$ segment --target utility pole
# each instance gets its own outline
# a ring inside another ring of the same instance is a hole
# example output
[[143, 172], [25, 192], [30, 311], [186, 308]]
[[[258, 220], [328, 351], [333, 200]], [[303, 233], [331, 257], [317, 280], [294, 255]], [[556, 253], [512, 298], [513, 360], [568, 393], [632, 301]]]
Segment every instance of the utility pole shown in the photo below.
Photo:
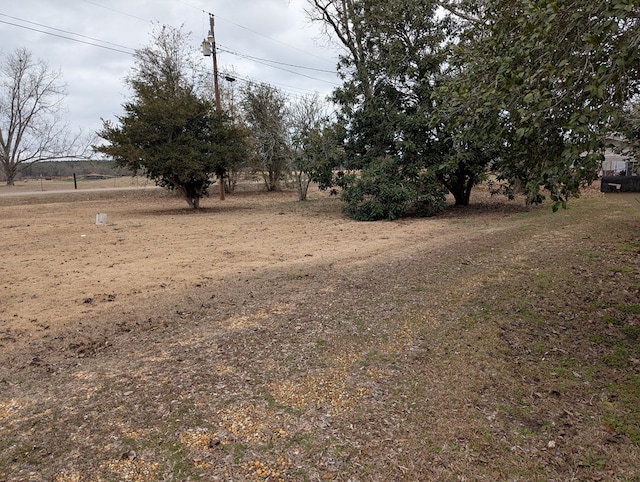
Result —
[[212, 56], [213, 60], [214, 84], [214, 90], [216, 106], [216, 110], [219, 111], [221, 110], [221, 103], [219, 85], [218, 74], [217, 53], [216, 49], [215, 36], [214, 15], [210, 13], [209, 17], [210, 23], [210, 30], [209, 37], [211, 45]]
[[[217, 55], [215, 39], [215, 34], [214, 15], [209, 13], [210, 29], [208, 37], [202, 43], [202, 48], [204, 56], [212, 56], [213, 64], [214, 95], [215, 97], [216, 111], [220, 112], [222, 110], [221, 103], [219, 86], [218, 73]], [[225, 200], [224, 180], [223, 175], [219, 175], [219, 186], [220, 200]]]

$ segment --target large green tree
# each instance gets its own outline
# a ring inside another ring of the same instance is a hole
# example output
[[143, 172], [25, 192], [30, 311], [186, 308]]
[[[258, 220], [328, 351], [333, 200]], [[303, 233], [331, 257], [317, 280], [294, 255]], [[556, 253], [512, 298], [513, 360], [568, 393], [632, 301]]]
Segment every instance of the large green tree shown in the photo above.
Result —
[[581, 188], [595, 179], [600, 168], [606, 135], [623, 129], [623, 110], [638, 92], [639, 80], [640, 4], [634, 0], [615, 0], [607, 2], [576, 0], [488, 0], [468, 9], [462, 21], [466, 26], [451, 63], [450, 81], [442, 92], [446, 100], [446, 118], [457, 128], [465, 128], [474, 141], [492, 153], [491, 169], [510, 194], [517, 185], [525, 193], [528, 202], [541, 202], [548, 192], [556, 208], [564, 205], [571, 196], [578, 195]]
[[345, 84], [333, 94], [341, 109], [341, 119], [346, 129], [347, 167], [360, 171], [342, 176], [343, 194], [352, 213], [371, 205], [377, 217], [394, 217], [410, 211], [416, 195], [431, 192], [439, 207], [438, 184], [453, 194], [456, 204], [468, 205], [472, 187], [492, 173], [496, 187], [511, 196], [518, 190], [525, 193], [527, 202], [540, 202], [549, 194], [556, 209], [597, 177], [607, 134], [625, 131], [624, 111], [638, 93], [640, 6], [636, 0], [597, 2], [582, 0], [408, 0], [404, 2], [384, 2], [380, 0], [309, 0], [311, 17], [324, 23], [329, 33], [346, 50], [338, 65]]
[[345, 83], [334, 92], [334, 99], [340, 107], [339, 118], [345, 129], [345, 167], [350, 171], [337, 180], [344, 189], [342, 195], [347, 204], [347, 212], [358, 219], [396, 218], [412, 213], [428, 215], [440, 211], [444, 204], [444, 192], [437, 178], [438, 165], [443, 161], [446, 145], [443, 138], [431, 125], [431, 116], [434, 108], [433, 93], [439, 80], [444, 54], [443, 44], [447, 38], [447, 20], [437, 17], [437, 4], [431, 0], [413, 0], [405, 2], [389, 2], [382, 0], [310, 0], [310, 15], [323, 22], [334, 39], [345, 48], [340, 60], [339, 71]]
[[198, 71], [190, 60], [188, 36], [170, 26], [155, 31], [152, 45], [136, 52], [136, 66], [127, 81], [133, 92], [132, 100], [124, 104], [124, 114], [117, 117], [117, 123], [105, 121], [102, 130], [97, 134], [107, 142], [95, 149], [114, 158], [119, 166], [127, 167], [134, 171], [141, 170], [159, 185], [181, 193], [191, 208], [198, 209], [201, 198], [206, 195], [213, 176], [223, 176], [228, 163], [246, 154], [244, 132], [235, 126], [225, 112], [217, 111], [210, 101], [201, 95]]

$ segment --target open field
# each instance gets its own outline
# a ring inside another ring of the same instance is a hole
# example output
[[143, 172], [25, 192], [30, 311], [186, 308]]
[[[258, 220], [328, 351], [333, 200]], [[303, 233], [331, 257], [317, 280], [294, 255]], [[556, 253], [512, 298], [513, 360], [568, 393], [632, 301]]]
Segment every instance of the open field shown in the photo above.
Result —
[[[307, 203], [296, 202], [294, 193], [237, 193], [226, 200], [206, 199], [199, 213], [188, 210], [185, 202], [157, 189], [91, 191], [81, 193], [0, 195], [0, 372], [0, 481], [309, 480], [640, 480], [640, 212], [620, 199], [591, 192], [558, 213], [490, 198], [479, 188], [469, 209], [449, 209], [442, 217], [360, 224], [342, 217], [338, 201], [315, 191]], [[95, 225], [96, 212], [108, 214], [107, 225]]]

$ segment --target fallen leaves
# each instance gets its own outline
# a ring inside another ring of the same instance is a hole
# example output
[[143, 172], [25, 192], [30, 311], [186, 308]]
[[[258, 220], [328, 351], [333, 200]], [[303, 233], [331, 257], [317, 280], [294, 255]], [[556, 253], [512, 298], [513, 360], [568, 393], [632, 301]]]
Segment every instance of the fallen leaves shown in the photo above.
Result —
[[225, 442], [231, 442], [240, 441], [244, 443], [266, 443], [272, 440], [285, 438], [289, 436], [289, 432], [283, 427], [286, 423], [284, 414], [276, 413], [263, 407], [250, 404], [242, 404], [240, 405], [226, 407], [218, 412], [219, 425], [222, 430], [232, 435], [233, 439], [229, 439]]
[[141, 457], [135, 456], [132, 458], [128, 452], [124, 457], [119, 460], [106, 462], [101, 467], [102, 470], [107, 472], [110, 476], [105, 480], [116, 480], [124, 482], [154, 482], [159, 480], [159, 464], [156, 462], [150, 462], [145, 460]]

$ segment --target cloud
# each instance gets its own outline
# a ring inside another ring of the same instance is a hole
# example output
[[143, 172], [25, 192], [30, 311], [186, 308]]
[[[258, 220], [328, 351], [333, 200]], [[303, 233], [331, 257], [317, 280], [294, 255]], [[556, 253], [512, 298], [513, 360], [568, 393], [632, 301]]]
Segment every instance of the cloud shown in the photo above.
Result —
[[[53, 2], [42, 0], [21, 0], [0, 6], [0, 35], [3, 39], [2, 54], [7, 54], [19, 47], [26, 47], [38, 58], [45, 60], [53, 70], [60, 70], [68, 87], [67, 101], [69, 121], [72, 128], [94, 131], [101, 127], [100, 118], [111, 119], [119, 113], [128, 93], [123, 81], [133, 65], [132, 51], [149, 44], [153, 22], [175, 26], [191, 32], [196, 51], [209, 30], [209, 11], [215, 14], [216, 41], [220, 48], [219, 63], [221, 71], [234, 70], [237, 78], [272, 83], [291, 96], [314, 92], [327, 95], [338, 82], [334, 73], [302, 69], [295, 66], [305, 66], [328, 71], [335, 70], [336, 52], [320, 43], [320, 26], [310, 24], [303, 11], [305, 0], [132, 0], [60, 0]], [[211, 66], [210, 59], [202, 57], [205, 65]], [[278, 65], [258, 59], [277, 61]]]

